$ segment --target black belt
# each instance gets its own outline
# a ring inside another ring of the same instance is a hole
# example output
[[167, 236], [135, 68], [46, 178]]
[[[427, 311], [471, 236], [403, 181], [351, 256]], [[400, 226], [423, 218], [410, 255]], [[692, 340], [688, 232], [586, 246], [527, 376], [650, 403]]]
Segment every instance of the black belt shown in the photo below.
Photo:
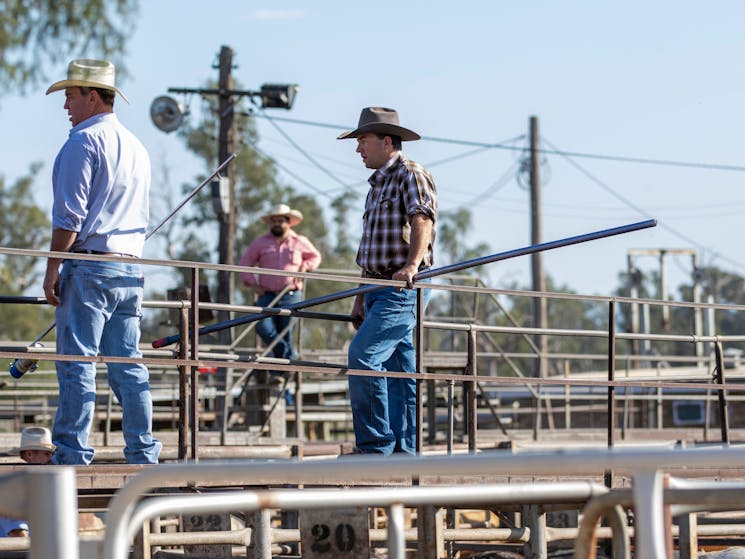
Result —
[[374, 272], [366, 270], [363, 270], [363, 277], [367, 278], [376, 279], [380, 279], [391, 280], [395, 270], [391, 270], [383, 272]]
[[[266, 291], [265, 289], [264, 294], [267, 295], [271, 295], [275, 296], [282, 292], [280, 291]], [[285, 294], [293, 294], [298, 289], [292, 289], [294, 290], [289, 290], [284, 293]]]
[[[392, 275], [399, 269], [392, 269], [382, 272], [372, 272], [374, 271], [363, 270], [362, 277], [374, 279], [379, 279], [392, 280]], [[417, 273], [427, 270], [429, 268], [421, 267]]]
[[89, 254], [100, 255], [113, 256], [124, 257], [137, 258], [134, 256], [129, 254], [110, 252], [101, 251], [89, 249], [78, 249], [71, 251], [74, 253]]

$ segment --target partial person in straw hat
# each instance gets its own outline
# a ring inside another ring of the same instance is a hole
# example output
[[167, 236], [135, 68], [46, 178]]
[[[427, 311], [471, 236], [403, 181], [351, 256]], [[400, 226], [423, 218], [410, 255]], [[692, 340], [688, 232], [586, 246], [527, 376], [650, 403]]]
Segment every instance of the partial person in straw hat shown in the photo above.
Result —
[[[20, 455], [21, 459], [28, 464], [41, 465], [49, 464], [55, 447], [52, 443], [51, 432], [46, 427], [25, 427], [21, 433], [20, 446], [9, 451], [10, 455]], [[29, 527], [27, 521], [15, 519], [0, 517], [0, 537], [25, 537], [29, 535]]]
[[21, 433], [20, 447], [14, 450], [13, 454], [18, 454], [24, 462], [31, 464], [41, 465], [50, 463], [54, 451], [56, 447], [52, 442], [51, 432], [46, 427], [25, 427]]
[[[314, 271], [320, 264], [322, 259], [321, 254], [308, 238], [295, 232], [292, 228], [303, 221], [302, 213], [284, 204], [278, 204], [271, 208], [268, 213], [261, 218], [267, 225], [269, 230], [266, 234], [254, 240], [247, 248], [239, 261], [239, 265], [295, 272]], [[256, 305], [266, 307], [271, 305], [282, 308], [298, 302], [302, 299], [303, 279], [288, 276], [256, 274], [249, 272], [241, 272], [240, 277], [244, 285], [254, 291]], [[256, 331], [264, 343], [268, 345], [277, 340], [272, 350], [274, 357], [293, 359], [297, 357], [292, 345], [291, 338], [293, 327], [293, 320], [286, 316], [271, 316], [257, 322]]]
[[[53, 198], [51, 251], [118, 256], [121, 260], [107, 261], [49, 258], [43, 285], [46, 300], [55, 308], [58, 353], [69, 355], [139, 358], [141, 303], [143, 296], [143, 275], [141, 267], [132, 259], [141, 257], [149, 217], [150, 159], [142, 143], [120, 123], [114, 112], [115, 95], [125, 97], [116, 85], [114, 65], [105, 60], [79, 59], [70, 62], [66, 78], [51, 85], [46, 92], [64, 91], [64, 106], [72, 126], [68, 138], [56, 158], [52, 174]], [[88, 443], [95, 403], [95, 363], [60, 361], [56, 363], [60, 401], [52, 432], [55, 449], [53, 459], [55, 464], [86, 465], [92, 461], [94, 450]], [[152, 405], [147, 367], [139, 363], [108, 363], [108, 381], [122, 406], [126, 461], [130, 463], [157, 463], [161, 445], [152, 435]]]
[[[412, 290], [415, 275], [432, 266], [438, 199], [433, 178], [425, 168], [403, 156], [401, 142], [420, 140], [419, 134], [400, 125], [397, 111], [383, 107], [366, 107], [361, 112], [357, 128], [340, 134], [337, 139], [355, 139], [363, 164], [374, 172], [368, 179], [370, 186], [365, 205], [362, 237], [356, 259], [364, 277], [405, 282], [407, 289], [388, 287], [356, 296], [351, 314], [357, 331], [348, 349], [348, 366], [352, 369], [415, 372], [413, 332], [416, 321], [416, 291]], [[357, 376], [349, 376], [349, 386], [357, 453], [390, 454], [394, 452], [416, 453], [416, 381], [412, 379]], [[425, 290], [425, 305], [429, 298], [429, 290]]]

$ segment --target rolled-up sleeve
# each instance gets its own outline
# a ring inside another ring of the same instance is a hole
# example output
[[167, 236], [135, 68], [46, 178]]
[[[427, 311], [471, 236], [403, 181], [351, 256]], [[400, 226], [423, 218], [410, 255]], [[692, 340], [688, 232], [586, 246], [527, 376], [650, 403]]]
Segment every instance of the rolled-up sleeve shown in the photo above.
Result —
[[321, 254], [311, 242], [305, 237], [303, 237], [301, 245], [302, 261], [302, 266], [301, 271], [313, 271], [319, 267], [322, 259]]
[[53, 228], [79, 232], [88, 213], [88, 204], [92, 179], [95, 171], [94, 164], [95, 158], [90, 147], [74, 138], [70, 138], [63, 147], [55, 161], [53, 172], [53, 190], [54, 196], [52, 218], [52, 224]]
[[437, 211], [437, 196], [434, 182], [429, 174], [422, 168], [411, 170], [407, 175], [403, 191], [403, 198], [407, 217], [411, 218], [414, 214], [421, 213], [430, 219], [435, 223]]

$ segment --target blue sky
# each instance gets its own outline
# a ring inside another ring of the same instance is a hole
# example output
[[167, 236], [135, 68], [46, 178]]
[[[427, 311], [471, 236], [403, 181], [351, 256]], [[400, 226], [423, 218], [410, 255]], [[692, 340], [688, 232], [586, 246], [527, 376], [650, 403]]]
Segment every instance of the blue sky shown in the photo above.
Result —
[[[245, 88], [256, 89], [263, 83], [299, 83], [300, 91], [292, 111], [272, 111], [270, 115], [354, 127], [361, 108], [372, 104], [397, 108], [403, 124], [427, 136], [479, 142], [504, 142], [527, 134], [529, 115], [539, 117], [541, 136], [563, 151], [745, 166], [742, 146], [745, 43], [745, 4], [736, 1], [698, 2], [495, 1], [459, 2], [428, 1], [357, 3], [338, 1], [187, 1], [143, 0], [137, 28], [126, 55], [131, 77], [120, 85], [133, 104], [117, 104], [117, 114], [147, 145], [154, 162], [169, 165], [174, 184], [189, 183], [203, 169], [174, 136], [159, 132], [149, 120], [149, 104], [170, 87], [197, 87], [218, 75], [212, 66], [222, 44], [236, 52], [234, 76]], [[546, 253], [544, 268], [559, 283], [585, 294], [608, 294], [617, 284], [616, 275], [625, 268], [627, 251], [632, 248], [697, 248], [701, 262], [745, 274], [739, 230], [745, 205], [744, 172], [597, 160], [549, 155], [545, 167], [543, 238], [547, 241], [657, 217], [661, 225], [654, 229]], [[444, 211], [465, 205], [473, 211], [474, 226], [465, 243], [487, 242], [494, 253], [524, 246], [530, 243], [529, 194], [509, 173], [520, 152], [492, 149], [432, 167]], [[35, 186], [38, 203], [49, 206], [51, 164], [69, 129], [61, 93], [44, 97], [42, 89], [24, 97], [6, 96], [0, 99], [0, 128], [6, 132], [0, 172], [9, 181], [24, 173], [33, 160], [45, 163]], [[354, 152], [354, 141], [335, 141], [336, 130], [280, 122], [276, 123], [345, 185], [359, 183], [369, 175]], [[340, 185], [303, 158], [267, 120], [257, 119], [261, 149], [312, 186], [282, 176], [302, 192], [322, 191], [337, 196]], [[470, 146], [423, 141], [405, 144], [405, 154], [425, 165], [472, 151]], [[490, 278], [496, 288], [512, 281], [529, 284], [529, 258], [490, 265]], [[670, 258], [670, 290], [691, 274], [689, 258]], [[655, 259], [639, 260], [645, 270], [656, 267]], [[149, 256], [160, 257], [158, 244], [152, 243]], [[198, 99], [191, 99], [191, 110], [199, 111]]]

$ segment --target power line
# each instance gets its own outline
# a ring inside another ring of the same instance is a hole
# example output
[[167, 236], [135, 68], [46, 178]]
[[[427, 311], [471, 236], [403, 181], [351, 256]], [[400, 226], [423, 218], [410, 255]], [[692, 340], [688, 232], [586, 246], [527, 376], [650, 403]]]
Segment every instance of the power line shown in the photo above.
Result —
[[[567, 162], [608, 193], [622, 202], [630, 208], [636, 211], [642, 216], [649, 218], [653, 217], [648, 212], [617, 192], [611, 187], [602, 181], [584, 168], [570, 157], [569, 152], [564, 152], [558, 149], [548, 140], [542, 136], [543, 141], [550, 145], [552, 149], [559, 153], [565, 158]], [[685, 234], [672, 227], [666, 223], [659, 223], [659, 226], [692, 246], [697, 247], [699, 250], [711, 253], [716, 258], [718, 258], [742, 270], [745, 270], [745, 264], [731, 259], [712, 249], [701, 244]]]
[[276, 123], [274, 118], [266, 115], [263, 110], [258, 114], [262, 114], [287, 141], [292, 146], [314, 165], [333, 180], [346, 189], [346, 183], [340, 179], [323, 166], [296, 142]]
[[290, 170], [258, 147], [255, 143], [252, 148], [267, 159], [273, 161], [274, 165], [285, 173], [314, 191], [321, 195], [330, 199], [333, 197], [325, 191], [314, 185]]
[[[549, 150], [540, 148], [539, 152], [546, 155], [557, 155], [566, 157], [583, 158], [620, 162], [667, 166], [729, 171], [740, 172], [745, 172], [745, 166], [741, 165], [723, 164], [663, 159], [601, 154], [585, 152], [565, 151], [553, 148]], [[499, 143], [493, 143], [429, 136], [422, 136], [422, 140], [434, 142], [445, 143], [511, 151], [521, 151], [525, 148], [507, 144], [507, 142]], [[349, 130], [349, 126], [338, 125], [284, 117], [271, 117], [273, 120], [311, 126], [342, 130]], [[256, 114], [265, 118], [270, 118], [265, 115]]]
[[[696, 210], [694, 214], [675, 215], [676, 218], [698, 217], [736, 215], [742, 214], [745, 201], [739, 202], [716, 204], [701, 204], [682, 206], [664, 206], [664, 210], [668, 214], [676, 212], [684, 212]], [[576, 210], [588, 210], [595, 211], [614, 212], [618, 211], [618, 206], [598, 205], [569, 204], [553, 202], [544, 202], [543, 207], [562, 208], [566, 208]], [[494, 199], [504, 203], [525, 204], [525, 200], [521, 199], [505, 197]], [[653, 211], [663, 209], [663, 208], [651, 207], [647, 211]], [[727, 212], [722, 212], [723, 207], [732, 211]], [[710, 211], [710, 214], [704, 214], [703, 211]]]
[[501, 176], [483, 191], [465, 202], [458, 205], [458, 207], [466, 207], [470, 208], [477, 203], [483, 203], [485, 199], [494, 194], [508, 184], [511, 179], [515, 177], [515, 172], [520, 164], [516, 159]]

